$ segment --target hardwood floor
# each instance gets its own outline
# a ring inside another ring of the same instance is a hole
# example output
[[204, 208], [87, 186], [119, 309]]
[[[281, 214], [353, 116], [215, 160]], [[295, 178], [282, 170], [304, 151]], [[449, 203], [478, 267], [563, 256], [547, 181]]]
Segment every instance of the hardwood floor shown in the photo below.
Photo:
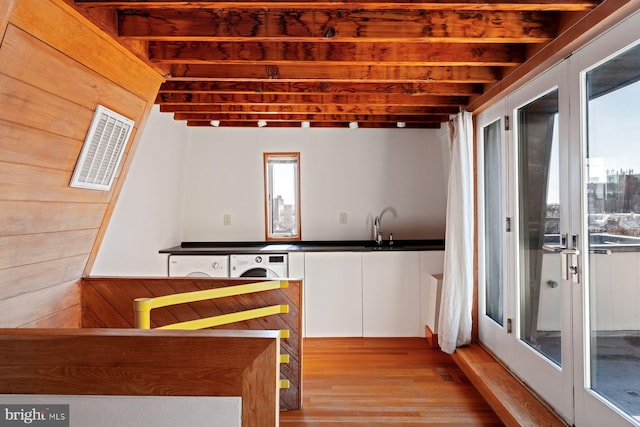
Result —
[[429, 349], [424, 339], [416, 338], [343, 338], [317, 339], [305, 339], [303, 349], [303, 410], [280, 412], [280, 427], [309, 426], [450, 426], [503, 426], [497, 416], [457, 366], [450, 356], [438, 350]]

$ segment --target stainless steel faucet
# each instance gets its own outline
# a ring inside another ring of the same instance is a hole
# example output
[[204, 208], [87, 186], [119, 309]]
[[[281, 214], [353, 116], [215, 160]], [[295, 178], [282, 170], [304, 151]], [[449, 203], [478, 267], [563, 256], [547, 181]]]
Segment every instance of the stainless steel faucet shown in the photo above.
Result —
[[376, 216], [374, 220], [374, 234], [375, 240], [378, 245], [381, 245], [383, 240], [383, 233], [381, 227], [381, 222], [379, 216]]

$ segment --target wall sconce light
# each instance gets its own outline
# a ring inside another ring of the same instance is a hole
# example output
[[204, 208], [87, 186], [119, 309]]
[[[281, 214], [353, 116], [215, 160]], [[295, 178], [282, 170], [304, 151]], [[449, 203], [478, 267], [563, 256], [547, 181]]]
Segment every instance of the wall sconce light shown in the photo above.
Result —
[[400, 128], [405, 128], [406, 126], [406, 122], [397, 122], [397, 127]]
[[349, 124], [349, 128], [352, 129], [357, 129], [359, 126], [358, 122], [350, 122]]
[[215, 127], [219, 127], [220, 125], [220, 121], [218, 120], [211, 120], [210, 122], [211, 126]]
[[260, 120], [257, 122], [257, 126], [259, 127], [263, 127], [267, 126], [267, 122], [264, 120]]
[[301, 128], [310, 128], [310, 122], [308, 121], [302, 121], [301, 124]]

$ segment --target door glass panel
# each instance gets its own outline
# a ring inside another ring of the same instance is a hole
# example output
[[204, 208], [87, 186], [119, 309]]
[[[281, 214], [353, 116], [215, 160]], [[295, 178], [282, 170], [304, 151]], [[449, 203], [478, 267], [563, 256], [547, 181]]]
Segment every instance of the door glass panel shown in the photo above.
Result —
[[519, 212], [519, 230], [520, 302], [519, 317], [520, 339], [556, 364], [561, 366], [561, 329], [562, 311], [560, 285], [561, 275], [560, 249], [561, 245], [559, 225], [560, 218], [558, 134], [558, 91], [554, 90], [519, 109], [517, 113], [518, 128]]
[[640, 144], [638, 140], [640, 85], [640, 47], [635, 47], [586, 73], [587, 115], [587, 161], [586, 204], [589, 241], [588, 269], [589, 315], [589, 336], [585, 337], [590, 344], [590, 380], [592, 389], [630, 415], [640, 421]]
[[503, 191], [502, 186], [501, 121], [497, 120], [484, 128], [484, 187], [484, 255], [486, 303], [485, 314], [502, 326], [503, 322], [503, 254], [502, 234], [503, 228], [502, 222], [503, 214], [502, 209]]

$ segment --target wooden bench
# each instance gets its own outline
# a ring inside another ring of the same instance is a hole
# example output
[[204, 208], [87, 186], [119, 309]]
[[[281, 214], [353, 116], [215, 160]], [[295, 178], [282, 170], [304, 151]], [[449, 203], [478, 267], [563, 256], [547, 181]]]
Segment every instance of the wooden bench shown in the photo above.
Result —
[[474, 343], [469, 346], [458, 348], [452, 356], [454, 360], [472, 383], [479, 391], [506, 426], [521, 426], [540, 427], [545, 426], [556, 427], [567, 427], [567, 424], [563, 421], [553, 412], [531, 391], [486, 350], [479, 344]]

